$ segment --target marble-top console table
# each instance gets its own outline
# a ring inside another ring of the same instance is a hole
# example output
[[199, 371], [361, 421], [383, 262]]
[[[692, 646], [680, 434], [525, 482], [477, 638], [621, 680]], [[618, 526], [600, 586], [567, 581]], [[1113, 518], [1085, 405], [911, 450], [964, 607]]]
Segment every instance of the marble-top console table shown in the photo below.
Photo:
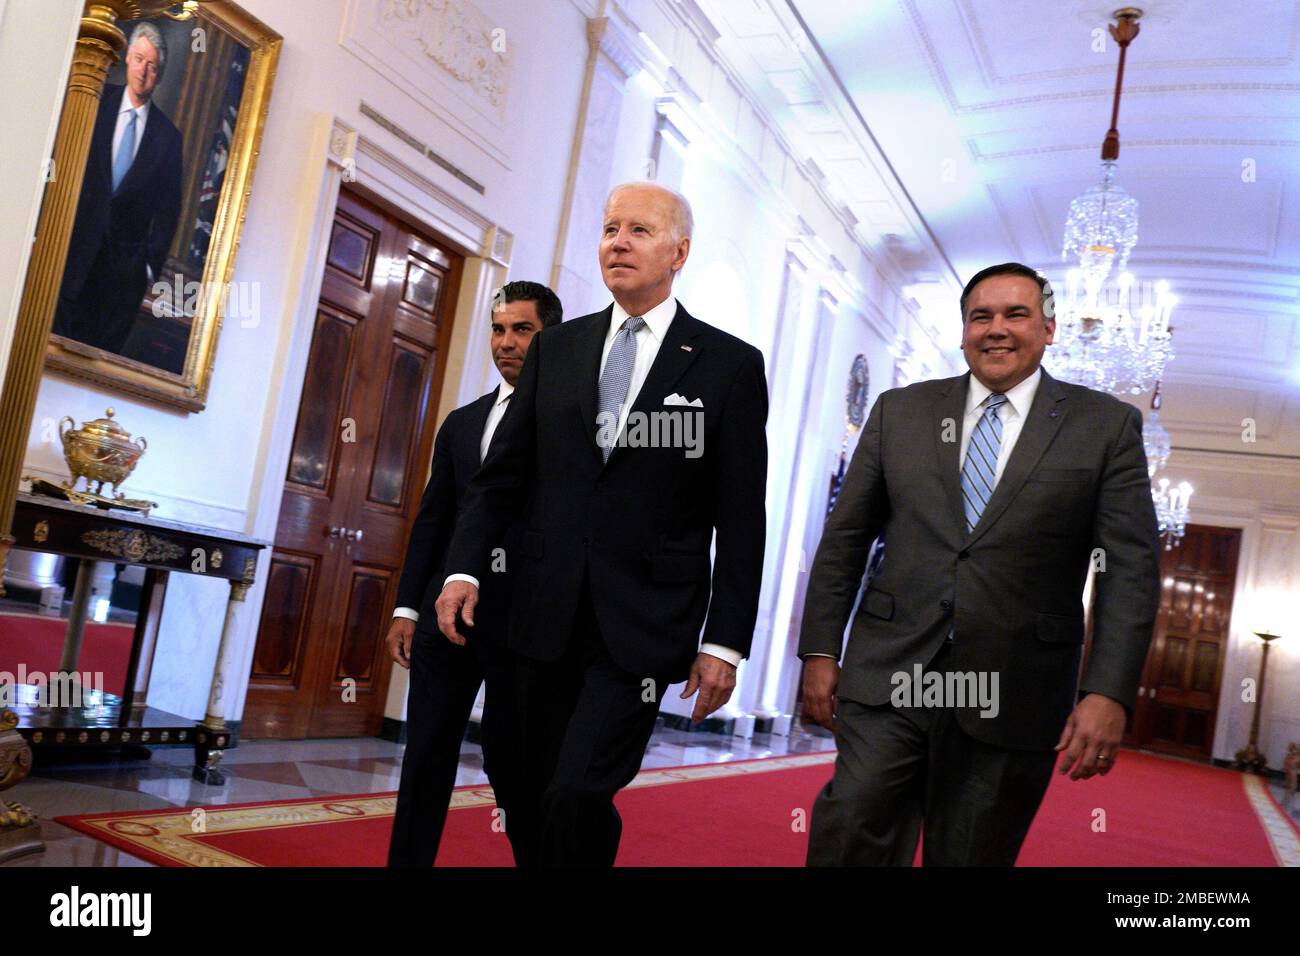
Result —
[[[38, 699], [34, 688], [18, 689], [25, 699], [17, 701], [18, 729], [38, 756], [44, 748], [108, 747], [192, 744], [195, 750], [194, 778], [205, 783], [222, 783], [226, 777], [216, 768], [230, 739], [222, 677], [227, 661], [235, 616], [255, 578], [258, 553], [271, 542], [234, 532], [132, 513], [76, 504], [49, 497], [19, 493], [13, 523], [14, 547], [84, 559], [80, 565], [59, 672], [76, 673], [89, 598], [93, 560], [138, 565], [147, 569], [122, 696], [87, 692], [77, 707], [63, 701]], [[204, 719], [200, 723], [150, 707], [145, 703], [168, 576], [172, 571], [228, 580], [230, 591]]]

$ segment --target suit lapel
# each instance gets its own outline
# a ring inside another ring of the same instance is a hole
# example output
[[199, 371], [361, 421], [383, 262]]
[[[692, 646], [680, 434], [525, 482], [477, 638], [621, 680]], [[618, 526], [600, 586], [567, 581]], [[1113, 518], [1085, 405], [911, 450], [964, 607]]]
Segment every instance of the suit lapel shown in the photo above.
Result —
[[98, 117], [99, 128], [96, 133], [106, 145], [99, 149], [96, 158], [99, 176], [111, 194], [112, 180], [112, 147], [118, 109], [120, 108], [123, 87], [110, 86], [105, 88]]
[[960, 482], [960, 455], [963, 420], [968, 393], [970, 373], [950, 380], [948, 389], [942, 393], [935, 407], [934, 431], [942, 483], [949, 512], [960, 535], [965, 527], [965, 519]]
[[600, 460], [600, 450], [596, 443], [597, 436], [596, 403], [598, 394], [601, 354], [612, 316], [612, 304], [589, 318], [587, 327], [575, 339], [575, 382], [579, 391], [579, 402], [582, 418], [583, 432], [594, 455]]
[[1066, 397], [1058, 382], [1044, 370], [1034, 400], [1023, 424], [1018, 438], [992, 496], [967, 542], [967, 546], [984, 534], [1006, 509], [1019, 491], [1057, 433], [1065, 417], [1067, 409], [1063, 404]]
[[[632, 406], [631, 412], [647, 413], [662, 409], [662, 402], [669, 389], [673, 387], [701, 352], [700, 344], [694, 341], [700, 335], [702, 323], [695, 319], [678, 303], [676, 313], [667, 330], [654, 361]], [[611, 462], [620, 453], [620, 446], [616, 446], [609, 457]]]
[[481, 463], [480, 453], [482, 436], [489, 416], [499, 394], [500, 386], [496, 386], [491, 392], [477, 400], [468, 411], [466, 426], [463, 430], [458, 442], [458, 452], [467, 468], [464, 474], [471, 475], [477, 471]]

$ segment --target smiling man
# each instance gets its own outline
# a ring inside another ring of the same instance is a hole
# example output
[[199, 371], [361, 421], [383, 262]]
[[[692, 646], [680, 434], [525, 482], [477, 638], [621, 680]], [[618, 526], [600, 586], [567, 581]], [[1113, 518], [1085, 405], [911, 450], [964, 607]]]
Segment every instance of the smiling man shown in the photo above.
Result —
[[[815, 802], [810, 830], [809, 865], [911, 865], [922, 823], [924, 865], [1013, 865], [1049, 781], [1057, 752], [1060, 772], [1077, 781], [1113, 770], [1154, 625], [1159, 593], [1157, 530], [1137, 409], [1113, 397], [1051, 378], [1039, 365], [1055, 331], [1053, 291], [1040, 274], [1014, 262], [978, 272], [962, 292], [963, 349], [970, 373], [883, 392], [872, 409], [817, 551], [809, 582], [800, 639], [805, 715], [837, 733], [836, 771]], [[893, 695], [899, 677], [923, 670], [946, 677], [983, 680], [999, 689], [995, 707], [968, 700]], [[861, 596], [841, 670], [839, 659], [872, 542], [882, 534], [889, 542], [883, 563]], [[1083, 591], [1091, 562], [1096, 562], [1091, 652], [1080, 680], [1079, 667], [1084, 635]]]
[[113, 352], [120, 352], [127, 342], [149, 285], [161, 277], [180, 213], [182, 166], [182, 135], [152, 99], [167, 69], [167, 46], [159, 29], [147, 21], [138, 23], [132, 32], [125, 57], [125, 86], [109, 84], [104, 88], [93, 133], [52, 332]]
[[[477, 587], [490, 569], [490, 547], [514, 516], [527, 522], [521, 543], [507, 556], [515, 581], [509, 645], [523, 656], [519, 678], [530, 806], [539, 839], [529, 859], [537, 864], [611, 866], [619, 845], [622, 825], [612, 797], [636, 776], [666, 688], [687, 679], [683, 697], [698, 693], [692, 717], [699, 722], [727, 702], [735, 685], [737, 667], [750, 648], [757, 609], [765, 536], [767, 388], [759, 350], [691, 316], [672, 296], [672, 286], [691, 249], [692, 215], [685, 198], [652, 182], [616, 187], [607, 199], [598, 256], [612, 305], [548, 331], [533, 343], [494, 447], [468, 490], [445, 566], [450, 574], [437, 605], [440, 630], [455, 644], [465, 640], [455, 623], [458, 611], [470, 626], [491, 599]], [[620, 432], [630, 415], [647, 415], [684, 401], [704, 420], [700, 449], [601, 440], [603, 421], [615, 421]]]

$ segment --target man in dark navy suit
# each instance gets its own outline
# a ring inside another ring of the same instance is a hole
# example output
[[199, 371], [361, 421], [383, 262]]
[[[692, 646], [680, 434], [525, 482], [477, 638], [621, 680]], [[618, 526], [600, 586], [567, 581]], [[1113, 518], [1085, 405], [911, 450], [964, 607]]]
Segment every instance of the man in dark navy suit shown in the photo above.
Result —
[[106, 85], [100, 100], [52, 332], [115, 353], [123, 349], [150, 284], [158, 280], [176, 229], [181, 203], [182, 135], [151, 99], [166, 67], [167, 47], [159, 30], [145, 21], [133, 29], [125, 58], [126, 86]]
[[[438, 633], [434, 604], [441, 590], [445, 555], [467, 485], [480, 466], [512, 396], [534, 334], [562, 322], [562, 305], [552, 290], [536, 282], [515, 281], [503, 286], [493, 307], [491, 344], [493, 359], [504, 381], [498, 388], [449, 414], [436, 437], [431, 473], [411, 535], [387, 643], [393, 660], [411, 670], [407, 720], [407, 741], [389, 853], [389, 866], [434, 864], [459, 763], [460, 746], [480, 684], [487, 687], [481, 727], [484, 764], [504, 818], [504, 826], [518, 861], [527, 815], [513, 812], [520, 764], [513, 670], [505, 639], [505, 626], [510, 604], [509, 564], [486, 576], [484, 588], [493, 606], [477, 619], [465, 645], [452, 645]], [[508, 531], [501, 541], [507, 548], [512, 539]]]
[[527, 521], [519, 546], [509, 550], [514, 608], [510, 621], [510, 647], [520, 653], [520, 698], [528, 763], [526, 808], [537, 815], [537, 843], [528, 860], [542, 865], [613, 865], [622, 830], [612, 797], [637, 774], [667, 686], [686, 679], [685, 698], [699, 691], [692, 717], [698, 722], [726, 703], [736, 684], [737, 665], [750, 649], [757, 610], [765, 537], [767, 384], [760, 350], [691, 316], [672, 295], [672, 284], [690, 252], [692, 219], [686, 199], [656, 184], [629, 184], [615, 189], [607, 201], [598, 256], [612, 305], [545, 333], [532, 346], [494, 448], [468, 490], [446, 561], [449, 575], [437, 603], [439, 629], [454, 643], [465, 640], [457, 625], [458, 611], [471, 626], [492, 601], [487, 591], [493, 549], [511, 520]]

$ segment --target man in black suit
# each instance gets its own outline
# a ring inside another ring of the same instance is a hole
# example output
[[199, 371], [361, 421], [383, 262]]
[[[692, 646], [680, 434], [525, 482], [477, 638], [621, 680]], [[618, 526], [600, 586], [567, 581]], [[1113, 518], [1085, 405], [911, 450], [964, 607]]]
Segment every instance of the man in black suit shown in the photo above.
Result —
[[[510, 623], [510, 646], [520, 654], [520, 696], [529, 766], [527, 807], [539, 818], [533, 863], [610, 866], [616, 857], [622, 827], [612, 797], [636, 775], [667, 685], [687, 678], [683, 699], [699, 691], [692, 715], [698, 722], [728, 701], [737, 667], [750, 648], [757, 610], [765, 533], [767, 391], [762, 355], [753, 347], [696, 319], [672, 298], [672, 283], [688, 258], [692, 221], [687, 200], [653, 183], [616, 187], [607, 201], [599, 253], [604, 280], [615, 300], [609, 307], [546, 332], [532, 346], [496, 444], [467, 493], [446, 561], [450, 575], [437, 604], [439, 628], [457, 643], [456, 614], [470, 624], [489, 599], [476, 589], [490, 565], [490, 548], [514, 516], [524, 517], [527, 530], [510, 558], [515, 602]], [[710, 546], [716, 530], [716, 556], [710, 568]]]
[[105, 85], [98, 110], [52, 332], [112, 352], [122, 351], [149, 287], [158, 281], [177, 225], [181, 202], [182, 140], [180, 132], [150, 99], [166, 68], [167, 50], [161, 34], [151, 23], [141, 21], [132, 32], [125, 59], [126, 86]]
[[[519, 862], [526, 815], [514, 813], [521, 763], [511, 655], [506, 647], [505, 623], [511, 597], [508, 574], [489, 574], [483, 585], [487, 603], [465, 645], [452, 645], [437, 632], [434, 604], [441, 590], [446, 552], [467, 487], [493, 442], [497, 428], [513, 396], [526, 352], [538, 331], [561, 324], [563, 307], [553, 291], [537, 282], [517, 281], [503, 285], [493, 305], [491, 353], [504, 382], [494, 390], [448, 415], [436, 437], [430, 476], [410, 538], [387, 644], [392, 659], [411, 671], [407, 713], [407, 738], [389, 854], [389, 865], [432, 865], [437, 855], [469, 716], [481, 684], [487, 687], [481, 726], [484, 761], [512, 847]], [[507, 533], [501, 542], [508, 547], [512, 537]]]
[[[874, 406], [821, 539], [809, 580], [799, 648], [806, 715], [836, 732], [838, 755], [833, 779], [815, 800], [810, 831], [809, 865], [911, 865], [922, 822], [924, 865], [1013, 865], [1051, 777], [1056, 752], [1065, 751], [1059, 770], [1077, 780], [1113, 769], [1151, 636], [1158, 603], [1158, 536], [1137, 409], [1108, 395], [1052, 379], [1039, 365], [1055, 329], [1052, 289], [1045, 279], [1024, 265], [1008, 263], [978, 272], [962, 292], [963, 348], [970, 373], [884, 392]], [[889, 542], [881, 566], [862, 595], [841, 672], [838, 660], [871, 545], [880, 534]], [[1082, 597], [1090, 563], [1096, 568], [1092, 644], [1087, 666], [1078, 678], [1085, 626]]]

